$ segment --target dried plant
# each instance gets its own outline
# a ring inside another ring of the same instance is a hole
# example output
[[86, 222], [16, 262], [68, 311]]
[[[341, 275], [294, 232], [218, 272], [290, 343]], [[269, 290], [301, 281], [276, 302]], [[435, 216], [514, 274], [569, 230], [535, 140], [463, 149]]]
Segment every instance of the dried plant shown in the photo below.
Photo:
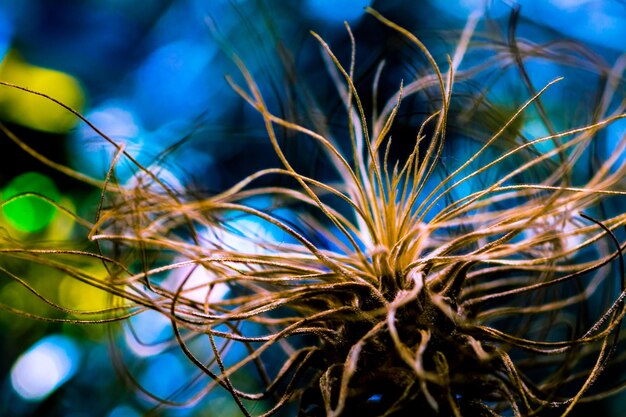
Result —
[[[150, 308], [170, 318], [179, 347], [210, 381], [190, 380], [191, 404], [218, 386], [229, 392], [243, 414], [252, 415], [258, 401], [268, 416], [291, 404], [298, 404], [300, 415], [404, 415], [417, 410], [434, 415], [471, 416], [569, 414], [578, 402], [600, 399], [620, 390], [624, 384], [589, 391], [614, 357], [624, 314], [624, 242], [619, 240], [617, 229], [626, 224], [626, 213], [594, 219], [605, 199], [622, 197], [626, 163], [620, 159], [626, 145], [623, 137], [614, 153], [582, 184], [575, 184], [572, 173], [599, 131], [624, 116], [623, 105], [609, 114], [607, 105], [591, 124], [527, 141], [504, 141], [503, 135], [558, 79], [533, 95], [471, 155], [451, 171], [442, 170], [442, 157], [455, 77], [470, 77], [478, 68], [456, 74], [477, 21], [470, 19], [444, 74], [425, 46], [412, 34], [369, 8], [369, 13], [418, 48], [430, 63], [430, 74], [402, 85], [377, 113], [367, 115], [354, 82], [355, 50], [346, 68], [316, 33], [343, 102], [351, 149], [346, 153], [328, 131], [305, 127], [273, 113], [245, 65], [235, 56], [244, 83], [228, 79], [234, 90], [262, 116], [267, 135], [283, 167], [259, 171], [222, 193], [197, 200], [179, 193], [159, 179], [158, 170], [143, 167], [110, 139], [117, 152], [107, 179], [100, 182], [54, 164], [3, 129], [8, 136], [41, 161], [103, 190], [96, 221], [79, 219], [95, 246], [93, 251], [63, 248], [27, 247], [8, 240], [2, 243], [1, 257], [50, 267], [113, 294], [111, 309], [80, 313], [65, 309], [4, 267], [3, 274], [28, 288], [47, 303], [75, 318], [48, 318], [83, 323], [118, 321]], [[289, 131], [318, 145], [335, 167], [340, 180], [331, 184], [297, 172], [282, 150], [277, 130]], [[391, 161], [392, 140], [389, 134], [404, 99], [428, 89], [438, 91], [437, 109], [425, 117], [413, 136], [395, 139], [412, 143], [412, 153]], [[590, 301], [604, 288], [619, 287], [618, 295], [590, 324], [583, 322]], [[122, 157], [135, 162], [138, 172], [131, 186], [112, 182], [115, 166]], [[244, 228], [237, 216], [251, 219], [283, 234], [283, 240]], [[105, 276], [92, 275], [79, 268], [84, 259], [96, 259], [107, 268]], [[254, 186], [260, 178], [288, 177], [290, 186]], [[509, 50], [500, 50], [492, 61], [515, 61]], [[290, 209], [296, 219], [287, 220], [276, 212], [277, 207]], [[616, 89], [607, 87], [602, 101], [609, 103]], [[191, 279], [198, 270], [208, 279], [198, 284]], [[271, 203], [259, 208], [256, 197], [270, 198]], [[537, 152], [537, 144], [551, 143], [549, 151]], [[493, 180], [501, 165], [514, 166]], [[227, 286], [229, 293], [219, 298], [214, 293]], [[175, 397], [159, 400], [174, 405]]]

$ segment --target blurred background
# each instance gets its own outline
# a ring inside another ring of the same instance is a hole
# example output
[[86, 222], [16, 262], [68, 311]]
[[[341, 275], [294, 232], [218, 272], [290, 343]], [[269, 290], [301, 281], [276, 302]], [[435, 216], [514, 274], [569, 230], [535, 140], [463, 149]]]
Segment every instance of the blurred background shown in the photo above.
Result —
[[[467, 140], [494, 133], [531, 94], [559, 75], [567, 78], [549, 91], [543, 103], [553, 126], [547, 126], [536, 108], [528, 112], [513, 133], [529, 138], [591, 122], [599, 105], [598, 99], [612, 65], [626, 52], [626, 3], [616, 0], [522, 0], [518, 1], [446, 0], [301, 0], [148, 0], [144, 1], [100, 0], [0, 0], [0, 80], [46, 93], [78, 111], [118, 143], [122, 143], [140, 163], [156, 171], [172, 188], [206, 195], [222, 190], [253, 171], [278, 164], [259, 118], [225, 82], [226, 73], [241, 83], [241, 76], [229, 56], [235, 51], [244, 61], [259, 84], [271, 109], [303, 123], [314, 123], [320, 108], [330, 129], [341, 135], [343, 123], [332, 115], [342, 105], [309, 29], [318, 32], [346, 64], [351, 46], [343, 21], [349, 22], [357, 40], [357, 85], [369, 93], [378, 62], [385, 58], [386, 68], [380, 86], [380, 97], [389, 97], [403, 79], [407, 82], [428, 71], [424, 56], [362, 11], [367, 4], [420, 37], [443, 68], [471, 11], [487, 9], [477, 33], [476, 49], [461, 68], [472, 67], [492, 56], [494, 48], [515, 48], [519, 38], [527, 50], [537, 47], [536, 58], [527, 59], [523, 71], [510, 61], [486, 69], [459, 86], [448, 134], [453, 144], [445, 155], [451, 166], [463, 156]], [[122, 361], [138, 381], [151, 393], [168, 398], [194, 370], [189, 361], [175, 350], [145, 348], [173, 336], [168, 321], [155, 313], [142, 313], [131, 320], [134, 339], [128, 325], [85, 326], [37, 321], [10, 314], [10, 307], [46, 316], [47, 307], [8, 277], [0, 275], [0, 371], [0, 416], [87, 416], [132, 417], [146, 414], [180, 416], [206, 415], [208, 407], [224, 410], [219, 415], [239, 415], [229, 399], [211, 394], [192, 407], [154, 409], [154, 402], [124, 382], [124, 372], [111, 365]], [[0, 120], [22, 141], [47, 158], [98, 179], [104, 179], [116, 149], [61, 106], [25, 92], [0, 86]], [[26, 191], [38, 192], [89, 219], [94, 217], [100, 191], [46, 166], [1, 133], [0, 138], [0, 190], [3, 201]], [[22, 198], [0, 210], [0, 233], [13, 239], [56, 242], [74, 238], [80, 234], [72, 220], [45, 204]], [[71, 279], [23, 264], [18, 272], [67, 306], [78, 309], [107, 305], [106, 295]], [[285, 142], [286, 154], [302, 172], [332, 177], [327, 161], [310, 144]], [[434, 105], [422, 95], [404, 103], [394, 133], [413, 132], [417, 122]], [[604, 132], [605, 139], [594, 148], [590, 160], [608, 155], [626, 130], [624, 123], [616, 123]], [[624, 416], [620, 397], [592, 405], [596, 416]], [[136, 180], [137, 169], [124, 161], [116, 169], [116, 180], [123, 184]], [[84, 267], [95, 274], [101, 266], [95, 262]], [[622, 380], [618, 371], [608, 377]], [[589, 411], [582, 405], [580, 415]]]

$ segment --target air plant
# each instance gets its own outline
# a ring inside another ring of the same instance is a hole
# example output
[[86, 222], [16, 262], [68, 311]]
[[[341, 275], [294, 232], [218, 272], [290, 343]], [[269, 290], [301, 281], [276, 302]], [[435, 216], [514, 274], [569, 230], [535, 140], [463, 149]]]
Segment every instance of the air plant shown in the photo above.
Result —
[[[601, 399], [621, 389], [624, 384], [591, 389], [615, 356], [624, 314], [624, 245], [617, 230], [626, 223], [626, 214], [602, 215], [601, 205], [609, 198], [622, 198], [626, 164], [620, 157], [626, 144], [624, 139], [583, 184], [575, 184], [572, 173], [599, 131], [624, 116], [622, 106], [610, 113], [604, 107], [593, 123], [526, 141], [500, 142], [505, 133], [558, 79], [534, 94], [492, 135], [453, 169], [441, 167], [454, 82], [478, 18], [471, 18], [444, 73], [423, 43], [411, 33], [369, 8], [367, 12], [419, 49], [431, 67], [428, 75], [404, 84], [371, 116], [367, 114], [355, 81], [355, 40], [350, 61], [345, 67], [316, 33], [344, 107], [349, 142], [348, 153], [324, 126], [307, 127], [273, 113], [255, 80], [238, 56], [232, 56], [241, 71], [243, 83], [228, 78], [233, 89], [262, 117], [269, 141], [283, 166], [257, 172], [225, 191], [199, 200], [175, 191], [159, 178], [158, 171], [136, 164], [138, 172], [131, 186], [114, 183], [114, 171], [119, 159], [133, 157], [86, 120], [82, 119], [117, 149], [109, 174], [101, 182], [56, 165], [65, 173], [102, 188], [102, 196], [95, 222], [80, 219], [94, 245], [93, 251], [58, 248], [2, 247], [2, 257], [43, 264], [113, 295], [110, 309], [88, 312], [69, 311], [38, 292], [18, 276], [3, 268], [4, 275], [20, 282], [49, 304], [71, 315], [74, 323], [120, 321], [150, 308], [170, 318], [177, 346], [210, 379], [188, 400], [192, 403], [219, 386], [229, 392], [243, 414], [252, 416], [255, 403], [265, 404], [261, 415], [271, 415], [295, 403], [301, 415], [407, 415], [418, 410], [428, 416], [569, 415], [578, 402]], [[290, 131], [320, 147], [336, 170], [339, 180], [332, 183], [298, 173], [282, 149], [278, 130]], [[412, 143], [412, 152], [393, 160], [391, 132], [404, 99], [427, 89], [438, 91], [437, 108], [425, 117], [412, 136], [393, 139]], [[619, 286], [615, 300], [588, 324], [581, 320], [599, 288]], [[236, 228], [235, 218], [244, 216], [283, 234], [281, 239]], [[97, 259], [106, 267], [106, 276], [89, 275], [76, 265], [84, 258]], [[48, 165], [55, 165], [5, 130], [21, 147]], [[256, 186], [260, 179], [287, 178], [286, 185]], [[481, 181], [506, 164], [514, 166], [492, 182]], [[228, 242], [231, 235], [247, 241], [245, 250]], [[276, 213], [276, 207], [288, 208], [294, 215], [289, 220]], [[203, 271], [204, 282], [190, 281], [196, 271]], [[537, 144], [551, 144], [548, 151], [537, 152]], [[175, 281], [164, 278], [173, 271], [181, 271]], [[219, 287], [229, 289], [227, 295], [213, 296]], [[606, 89], [604, 102], [610, 102], [614, 89]], [[259, 208], [257, 196], [272, 202]], [[621, 282], [615, 285], [616, 264]], [[375, 80], [384, 72], [381, 64]]]

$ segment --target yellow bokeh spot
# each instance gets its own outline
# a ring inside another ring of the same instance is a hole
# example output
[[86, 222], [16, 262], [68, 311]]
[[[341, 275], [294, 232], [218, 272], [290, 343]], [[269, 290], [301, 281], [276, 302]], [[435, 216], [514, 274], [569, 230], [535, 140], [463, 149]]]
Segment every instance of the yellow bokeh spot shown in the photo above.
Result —
[[[85, 99], [81, 85], [76, 79], [65, 73], [32, 65], [25, 62], [15, 53], [11, 51], [4, 59], [0, 65], [0, 80], [24, 87], [49, 95], [75, 110], [80, 111], [84, 105]], [[66, 133], [78, 122], [77, 118], [59, 105], [39, 96], [20, 90], [0, 85], [0, 113], [4, 119], [20, 124], [29, 128], [54, 133]]]
[[59, 210], [56, 216], [51, 221], [46, 230], [46, 239], [56, 241], [62, 241], [70, 238], [76, 223], [73, 217], [69, 213], [76, 213], [76, 207], [72, 200], [66, 197], [62, 197], [58, 203], [69, 212], [62, 212]]
[[[64, 277], [58, 288], [58, 292], [60, 304], [65, 307], [76, 310], [87, 311], [95, 311], [104, 309], [110, 307], [112, 303], [111, 295], [105, 291], [83, 282], [73, 277]], [[107, 275], [106, 269], [101, 265], [90, 265], [83, 268], [82, 272], [90, 276], [104, 280]]]

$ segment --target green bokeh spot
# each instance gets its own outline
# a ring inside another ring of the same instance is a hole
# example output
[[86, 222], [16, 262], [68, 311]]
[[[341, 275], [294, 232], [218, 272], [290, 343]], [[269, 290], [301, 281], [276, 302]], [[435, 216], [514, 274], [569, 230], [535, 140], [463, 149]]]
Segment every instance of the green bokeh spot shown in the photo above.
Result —
[[[21, 231], [32, 233], [37, 232], [45, 228], [51, 221], [57, 211], [56, 207], [36, 196], [24, 196], [8, 203], [3, 206], [3, 213], [6, 220], [15, 228]], [[6, 186], [2, 192], [2, 203], [13, 197], [28, 192], [32, 192], [43, 195], [56, 202], [60, 201], [60, 195], [53, 181], [49, 178], [41, 174], [34, 172], [27, 172], [15, 178]]]

